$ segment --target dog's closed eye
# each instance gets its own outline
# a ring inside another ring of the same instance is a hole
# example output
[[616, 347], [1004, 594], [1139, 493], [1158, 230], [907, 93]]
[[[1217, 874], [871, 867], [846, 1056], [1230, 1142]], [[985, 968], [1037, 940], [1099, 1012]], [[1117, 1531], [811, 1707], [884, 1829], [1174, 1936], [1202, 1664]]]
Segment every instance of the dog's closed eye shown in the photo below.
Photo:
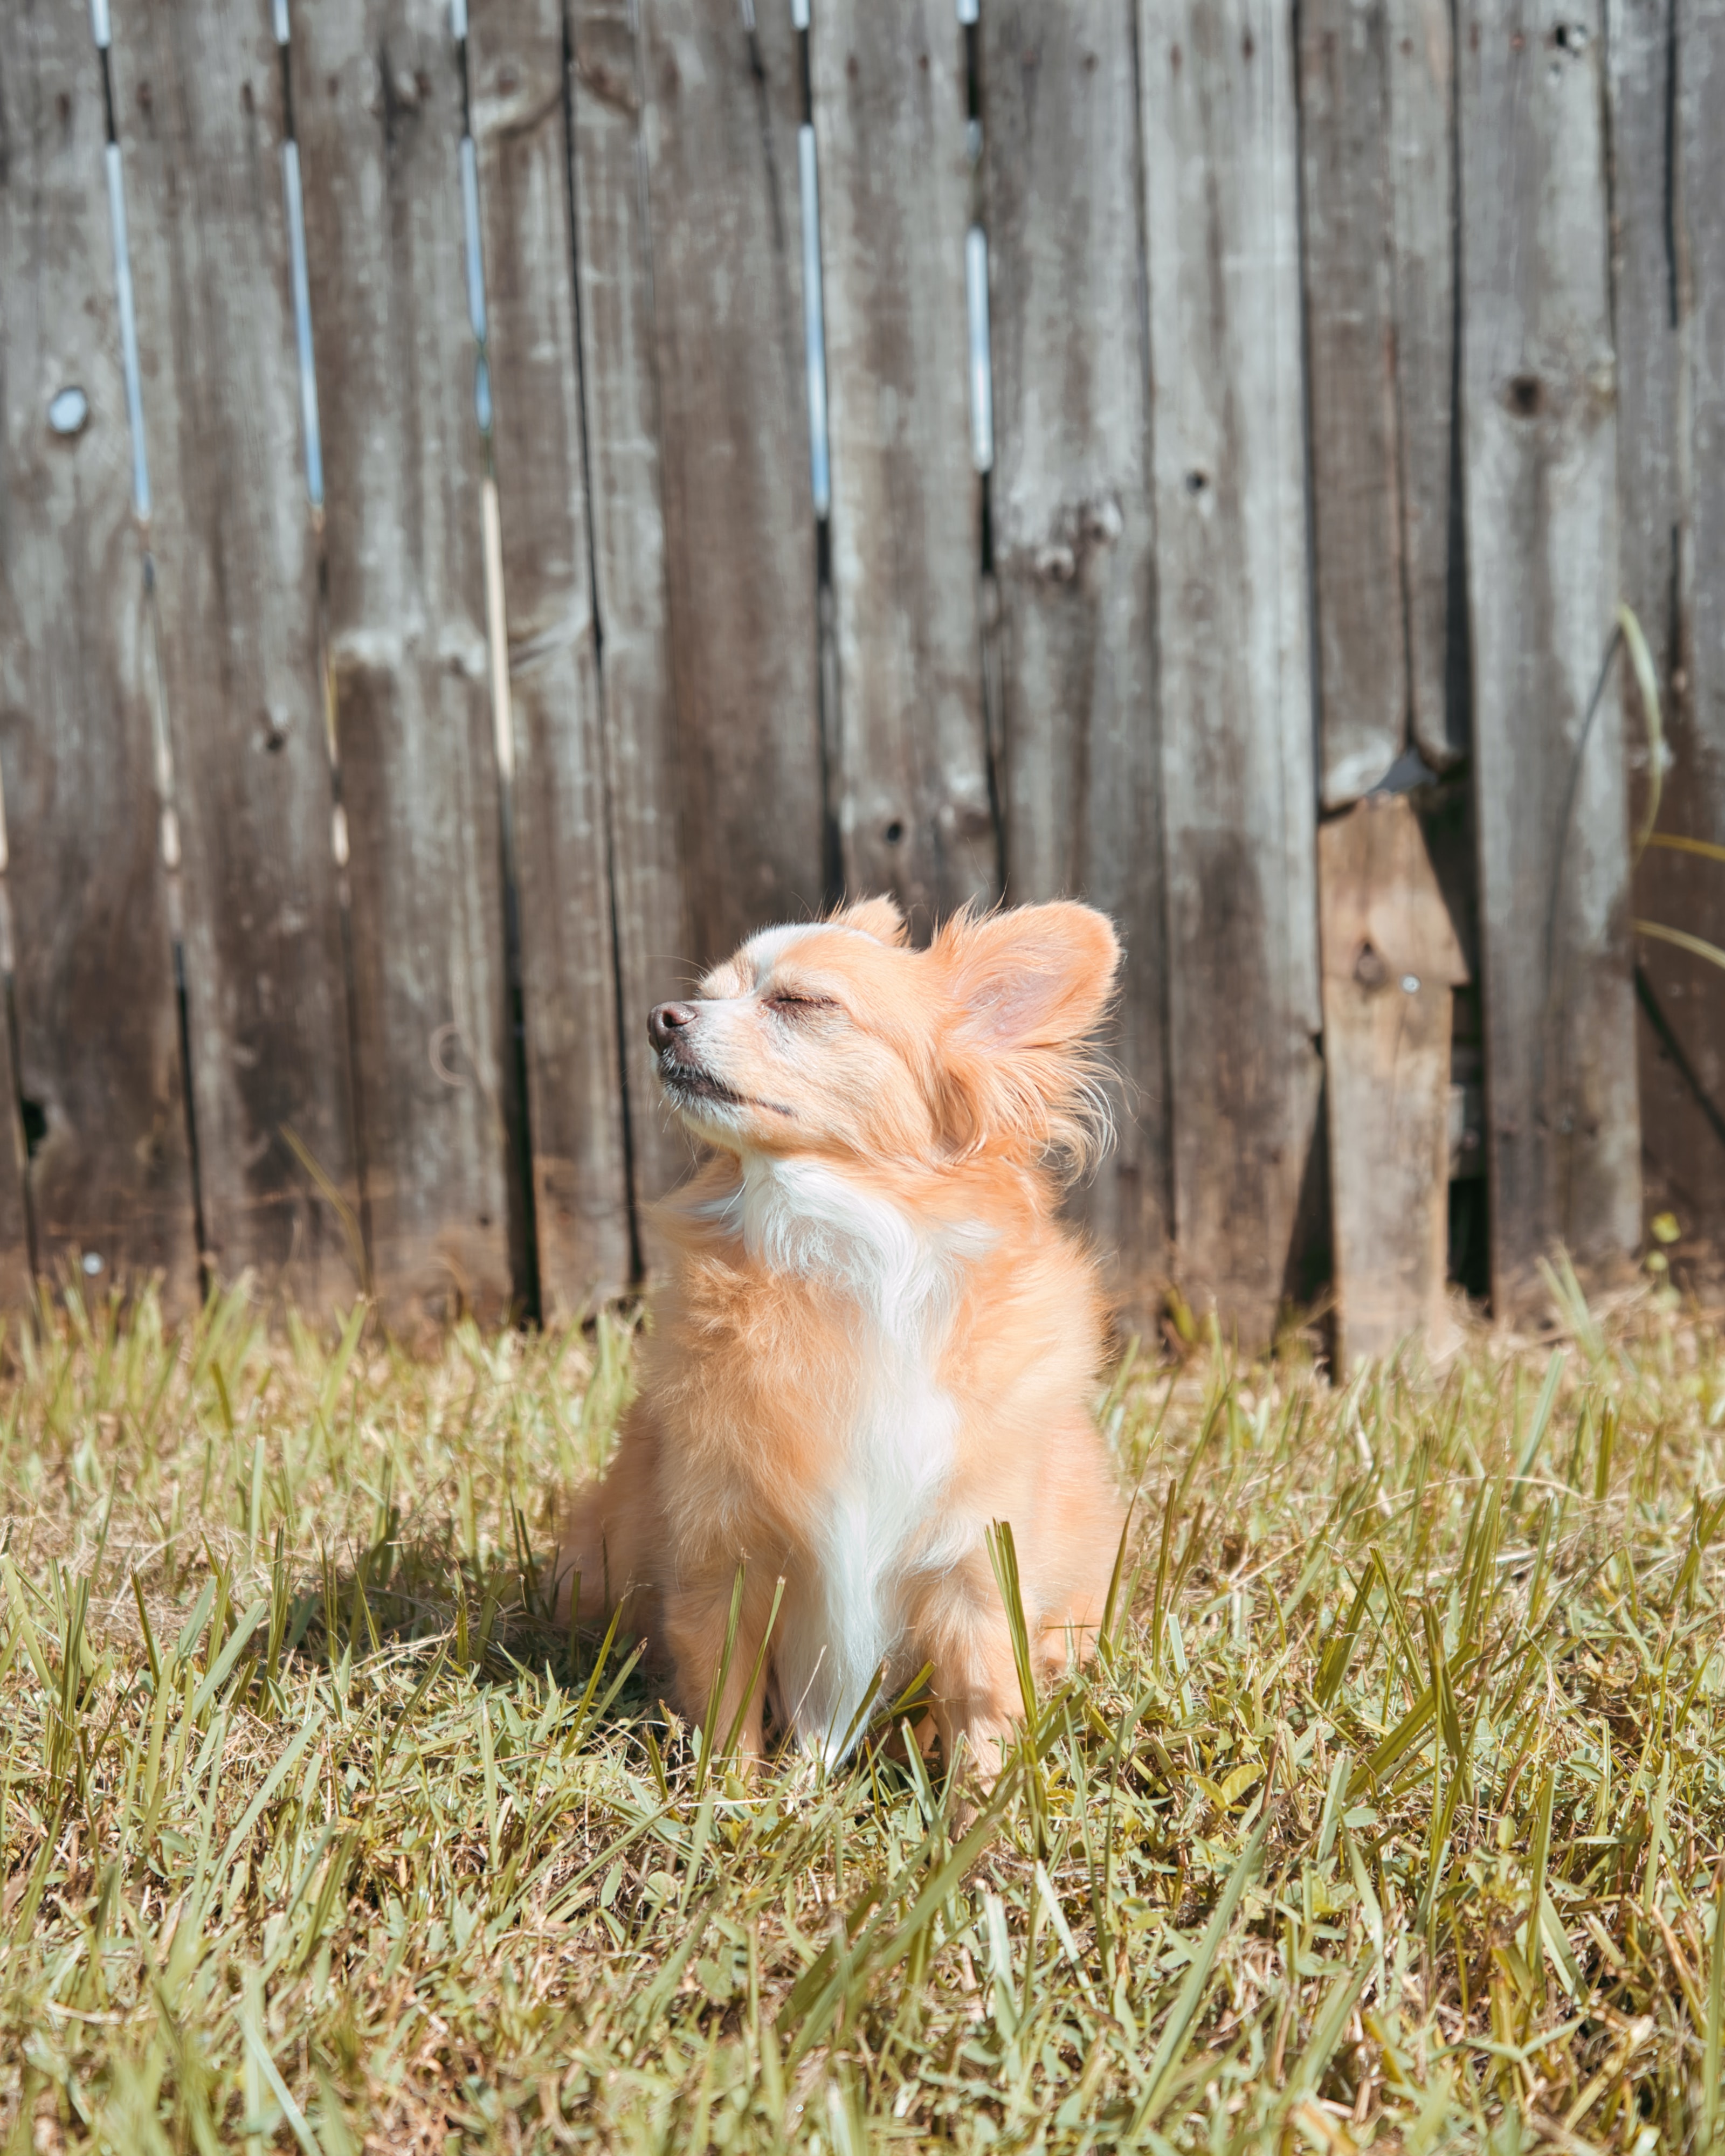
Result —
[[837, 1009], [836, 999], [785, 989], [776, 989], [764, 998], [767, 1008], [793, 1019], [801, 1019], [819, 1011]]

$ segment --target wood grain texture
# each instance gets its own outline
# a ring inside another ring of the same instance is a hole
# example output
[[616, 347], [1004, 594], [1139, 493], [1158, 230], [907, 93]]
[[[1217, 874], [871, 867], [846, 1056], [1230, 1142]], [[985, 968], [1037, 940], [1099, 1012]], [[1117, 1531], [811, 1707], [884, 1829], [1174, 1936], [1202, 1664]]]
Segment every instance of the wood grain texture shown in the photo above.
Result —
[[1445, 1302], [1453, 989], [1468, 978], [1463, 957], [1413, 804], [1405, 795], [1368, 798], [1320, 827], [1318, 842], [1326, 1088], [1329, 1127], [1338, 1369], [1345, 1371], [1359, 1358], [1387, 1355], [1411, 1336], [1435, 1353], [1449, 1346], [1452, 1330]]
[[516, 768], [514, 782], [528, 1086], [541, 1290], [547, 1316], [565, 1315], [629, 1281], [633, 1262], [622, 1103], [604, 779], [576, 321], [562, 18], [557, 0], [506, 0], [474, 13], [469, 44], [472, 128], [478, 153]]
[[457, 58], [442, 0], [300, 0], [294, 11], [292, 53], [326, 478], [327, 635], [351, 865], [356, 1069], [375, 1294], [386, 1323], [411, 1335], [466, 1308], [493, 1322], [510, 1304], [508, 1141], [503, 1115], [506, 1011], [500, 810], [486, 659], [479, 434], [473, 402], [474, 347], [466, 314], [458, 153], [462, 106]]
[[[251, 1265], [311, 1310], [330, 1310], [360, 1285], [352, 1224], [359, 1198], [317, 624], [316, 562], [305, 491], [282, 183], [283, 110], [278, 57], [264, 8], [237, 12], [217, 0], [187, 0], [169, 10], [123, 0], [113, 8], [114, 110], [126, 172], [146, 422], [154, 492], [162, 678], [172, 743], [182, 843], [192, 1073], [205, 1232], [215, 1270], [228, 1279]], [[341, 1201], [328, 1203], [283, 1135], [291, 1130]]]
[[1310, 430], [1309, 457], [1320, 716], [1322, 801], [1332, 808], [1358, 799], [1383, 778], [1405, 744], [1408, 712], [1408, 658], [1402, 547], [1387, 50], [1394, 33], [1387, 6], [1356, 7], [1352, 0], [1312, 0], [1298, 12]]
[[631, 0], [576, 0], [571, 13], [576, 234], [595, 575], [600, 627], [600, 679], [611, 813], [611, 853], [632, 1168], [644, 1257], [650, 1270], [660, 1253], [651, 1205], [687, 1172], [691, 1147], [664, 1109], [646, 1031], [647, 1012], [683, 988], [694, 948], [680, 825], [683, 774], [672, 675], [654, 329], [654, 287], [644, 188], [644, 69]]
[[816, 619], [816, 553], [807, 444], [796, 141], [798, 96], [788, 8], [761, 5], [751, 39], [738, 8], [699, 0], [643, 0], [644, 122], [672, 667], [681, 765], [680, 845], [685, 868], [695, 965], [727, 952], [762, 922], [810, 916], [822, 903], [824, 805]]
[[1388, 141], [1402, 555], [1409, 725], [1414, 740], [1433, 769], [1447, 772], [1466, 756], [1470, 737], [1465, 644], [1466, 594], [1455, 399], [1455, 295], [1457, 213], [1455, 188], [1454, 31], [1449, 0], [1389, 0], [1386, 58], [1388, 105], [1384, 124]]
[[1117, 1148], [1078, 1201], [1119, 1297], [1140, 1321], [1166, 1281], [1171, 1224], [1160, 735], [1153, 677], [1154, 598], [1137, 131], [1130, 11], [1051, 11], [1025, 0], [1000, 0], [985, 20], [985, 219], [989, 238], [996, 452], [993, 488], [994, 556], [1002, 609], [1004, 858], [1009, 902], [1079, 895], [1109, 913], [1122, 932], [1126, 955], [1117, 1028], [1108, 1046], [1125, 1079], [1117, 1097]]
[[1466, 502], [1486, 1043], [1494, 1302], [1505, 1311], [1539, 1292], [1534, 1262], [1560, 1240], [1581, 1263], [1604, 1266], [1635, 1245], [1640, 1232], [1639, 1133], [1628, 948], [1628, 874], [1620, 710], [1615, 673], [1607, 680], [1584, 753], [1578, 758], [1585, 713], [1613, 627], [1617, 592], [1614, 359], [1609, 312], [1606, 181], [1602, 132], [1604, 47], [1597, 9], [1536, 13], [1493, 0], [1466, 11], [1460, 73]]
[[855, 891], [891, 890], [911, 915], [915, 933], [967, 901], [988, 901], [998, 893], [999, 861], [983, 709], [980, 489], [970, 462], [964, 253], [970, 195], [962, 34], [947, 0], [827, 0], [813, 17], [810, 58], [820, 181], [833, 496], [831, 521], [839, 687], [837, 796], [845, 876]]
[[1190, 0], [1173, 9], [1145, 7], [1139, 14], [1146, 194], [1168, 927], [1169, 1036], [1177, 1264], [1191, 1294], [1214, 1301], [1244, 1343], [1267, 1338], [1285, 1290], [1318, 1123], [1320, 1012], [1316, 924], [1313, 752], [1308, 654], [1293, 65], [1284, 16], [1266, 0]]
[[[0, 293], [3, 293], [3, 459], [0, 459], [0, 767], [3, 774], [21, 1091], [46, 1122], [28, 1168], [40, 1265], [51, 1273], [74, 1251], [100, 1265], [96, 1284], [159, 1272], [169, 1311], [181, 1312], [198, 1296], [196, 1242], [150, 702], [143, 553], [132, 511], [131, 444], [119, 349], [113, 253], [104, 172], [105, 120], [99, 59], [80, 13], [31, 0], [0, 20]], [[0, 1137], [0, 1276], [28, 1275], [13, 1141], [17, 1096], [7, 1094]], [[83, 393], [88, 415], [73, 434], [51, 428], [49, 408], [69, 388]]]
[[[1718, 212], [1725, 172], [1718, 142], [1718, 99], [1725, 94], [1725, 11], [1716, 0], [1630, 1], [1610, 11], [1615, 322], [1621, 399], [1619, 453], [1623, 591], [1643, 624], [1664, 689], [1663, 716], [1671, 755], [1658, 819], [1662, 830], [1717, 843], [1725, 836], [1725, 525], [1718, 478], [1725, 450], [1725, 251]], [[1643, 1103], [1643, 1160], [1648, 1209], [1673, 1209], [1685, 1233], [1677, 1263], [1705, 1255], [1713, 1270], [1725, 1250], [1725, 1035], [1719, 973], [1705, 961], [1653, 938], [1640, 939], [1636, 953], [1642, 973], [1639, 1070]], [[1655, 847], [1642, 856], [1635, 877], [1635, 916], [1715, 942], [1725, 941], [1725, 870], [1707, 860]], [[1637, 820], [1645, 804], [1645, 717], [1634, 683], [1625, 673], [1630, 765], [1639, 773]]]

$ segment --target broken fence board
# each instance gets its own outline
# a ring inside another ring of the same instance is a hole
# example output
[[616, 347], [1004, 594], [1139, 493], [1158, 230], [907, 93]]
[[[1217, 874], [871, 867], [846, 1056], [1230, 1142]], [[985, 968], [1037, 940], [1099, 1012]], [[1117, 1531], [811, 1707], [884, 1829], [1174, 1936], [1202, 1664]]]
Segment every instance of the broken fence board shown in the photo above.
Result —
[[[4, 297], [3, 473], [0, 473], [0, 762], [3, 769], [19, 1091], [30, 1106], [32, 1148], [28, 1170], [38, 1264], [50, 1275], [79, 1253], [96, 1287], [157, 1272], [171, 1313], [194, 1304], [198, 1293], [196, 1240], [148, 674], [151, 663], [144, 556], [132, 508], [131, 451], [121, 360], [100, 62], [84, 13], [37, 2], [0, 20], [0, 289]], [[8, 1091], [0, 1133], [0, 1292], [14, 1302], [28, 1291], [23, 1211], [12, 1137], [18, 1095]]]
[[234, 11], [216, 0], [185, 0], [169, 9], [114, 0], [112, 62], [115, 116], [126, 175], [151, 476], [162, 665], [183, 862], [184, 941], [198, 1176], [209, 1256], [223, 1279], [254, 1265], [268, 1285], [321, 1313], [351, 1299], [363, 1274], [350, 1059], [317, 619], [317, 563], [306, 486], [284, 193], [282, 79], [267, 10]]
[[1091, 16], [1001, 0], [984, 20], [987, 96], [984, 205], [989, 244], [996, 450], [993, 497], [995, 564], [1002, 613], [1004, 855], [1009, 903], [1079, 896], [1108, 912], [1121, 930], [1126, 953], [1117, 1029], [1108, 1049], [1126, 1080], [1116, 1095], [1117, 1149], [1076, 1199], [1120, 1300], [1142, 1322], [1166, 1286], [1171, 1219], [1165, 1041], [1166, 954], [1161, 838], [1161, 744], [1153, 680], [1153, 542], [1147, 487], [1147, 382], [1142, 320], [1141, 235], [1131, 20], [1124, 10]]
[[1580, 1263], [1606, 1267], [1635, 1245], [1640, 1233], [1640, 1150], [1630, 976], [1626, 814], [1617, 670], [1609, 672], [1582, 754], [1587, 711], [1613, 630], [1617, 594], [1614, 357], [1609, 311], [1601, 36], [1597, 8], [1530, 17], [1507, 0], [1491, 0], [1466, 14], [1460, 89], [1466, 499], [1491, 1170], [1493, 1300], [1506, 1311], [1538, 1296], [1536, 1261], [1561, 1241]]
[[963, 34], [948, 0], [822, 0], [810, 27], [814, 113], [819, 155], [833, 490], [832, 570], [836, 609], [839, 711], [835, 784], [845, 878], [852, 891], [891, 891], [910, 911], [916, 934], [966, 901], [988, 902], [999, 894], [999, 851], [984, 726], [982, 657], [980, 485], [972, 465], [964, 255], [970, 197]]
[[513, 784], [528, 1093], [540, 1290], [546, 1316], [566, 1316], [628, 1283], [634, 1265], [618, 1036], [618, 1009], [575, 303], [562, 10], [554, 0], [501, 0], [472, 14], [469, 47], [472, 126], [478, 160], [516, 768]]
[[463, 115], [459, 64], [444, 0], [296, 0], [291, 47], [326, 480], [327, 634], [336, 738], [350, 850], [356, 1072], [373, 1286], [386, 1323], [415, 1335], [465, 1308], [495, 1322], [511, 1301], [510, 1151], [503, 1093], [513, 1075], [506, 1034], [500, 808], [486, 652], [479, 433], [473, 397], [474, 341], [467, 323], [458, 152]]
[[1286, 15], [1269, 0], [1186, 0], [1180, 7], [1142, 8], [1140, 20], [1166, 855], [1168, 894], [1169, 1050], [1177, 1268], [1193, 1296], [1216, 1304], [1224, 1327], [1246, 1344], [1263, 1344], [1298, 1273], [1318, 1132], [1320, 1007], [1316, 923], [1313, 751], [1307, 629], [1307, 570], [1293, 67]]
[[1387, 1355], [1411, 1336], [1435, 1353], [1450, 1346], [1446, 1295], [1452, 989], [1467, 978], [1462, 955], [1412, 803], [1402, 795], [1368, 798], [1320, 827], [1318, 840], [1325, 1054], [1337, 1327], [1337, 1367], [1344, 1371], [1359, 1358]]

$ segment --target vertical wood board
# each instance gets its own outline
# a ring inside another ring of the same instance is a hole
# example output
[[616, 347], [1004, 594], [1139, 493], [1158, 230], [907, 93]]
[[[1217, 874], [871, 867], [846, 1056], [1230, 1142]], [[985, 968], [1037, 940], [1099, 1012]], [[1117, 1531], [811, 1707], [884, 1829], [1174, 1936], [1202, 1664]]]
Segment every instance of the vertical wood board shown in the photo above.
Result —
[[763, 922], [812, 916], [822, 905], [824, 807], [816, 623], [816, 547], [809, 465], [798, 179], [796, 49], [787, 7], [757, 7], [752, 38], [740, 8], [693, 0], [642, 0], [646, 158], [671, 656], [681, 767], [679, 843], [685, 868], [696, 967], [726, 952]]
[[[0, 295], [3, 295], [3, 460], [0, 460], [0, 768], [3, 771], [19, 1091], [28, 1103], [33, 1147], [28, 1167], [39, 1265], [49, 1273], [79, 1252], [95, 1286], [158, 1271], [170, 1312], [196, 1301], [197, 1251], [151, 706], [143, 554], [132, 511], [131, 449], [121, 362], [99, 58], [83, 13], [31, 0], [0, 22]], [[13, 1137], [17, 1096], [7, 1094], [0, 1136], [0, 1274], [15, 1288], [28, 1278]]]
[[565, 1315], [628, 1281], [633, 1265], [617, 1029], [618, 1012], [576, 314], [562, 14], [555, 0], [506, 0], [471, 17], [469, 49], [472, 126], [478, 154], [516, 763], [514, 786], [528, 1088], [541, 1289], [547, 1315]]
[[1494, 1299], [1505, 1310], [1538, 1295], [1536, 1261], [1560, 1240], [1579, 1262], [1605, 1266], [1636, 1243], [1640, 1228], [1639, 1134], [1629, 973], [1627, 858], [1620, 709], [1614, 670], [1578, 765], [1584, 719], [1613, 629], [1617, 593], [1614, 357], [1608, 307], [1607, 207], [1601, 123], [1603, 46], [1597, 10], [1534, 14], [1494, 0], [1468, 10], [1460, 75], [1466, 499], [1491, 1192]]
[[1620, 584], [1624, 598], [1637, 613], [1666, 683], [1682, 664], [1679, 627], [1679, 529], [1682, 510], [1678, 448], [1679, 280], [1674, 244], [1672, 182], [1676, 146], [1671, 138], [1674, 12], [1669, 0], [1617, 0], [1606, 18], [1610, 110], [1613, 335], [1617, 362]]
[[1192, 1295], [1214, 1301], [1243, 1344], [1266, 1341], [1287, 1286], [1317, 1129], [1319, 1001], [1315, 891], [1314, 780], [1308, 649], [1293, 67], [1285, 16], [1267, 0], [1189, 0], [1174, 9], [1143, 8], [1139, 18], [1146, 190], [1158, 602], [1168, 919], [1169, 1038], [1177, 1265]]
[[1119, 1296], [1142, 1318], [1166, 1277], [1170, 1218], [1160, 733], [1153, 678], [1154, 561], [1147, 468], [1148, 446], [1137, 134], [1131, 13], [1123, 7], [1086, 16], [1004, 0], [986, 14], [984, 210], [989, 243], [995, 429], [993, 531], [1004, 651], [1002, 799], [1008, 901], [1080, 896], [1108, 912], [1122, 931], [1126, 955], [1111, 1055], [1120, 1068], [1115, 1152], [1076, 1200]]
[[1470, 738], [1465, 654], [1466, 595], [1456, 410], [1455, 276], [1458, 233], [1455, 182], [1454, 28], [1449, 0], [1388, 0], [1386, 128], [1390, 198], [1402, 571], [1404, 593], [1409, 724], [1414, 742], [1433, 769], [1447, 772], [1466, 756]]
[[644, 1256], [650, 1269], [660, 1253], [650, 1206], [687, 1172], [691, 1147], [664, 1109], [645, 1027], [649, 1009], [682, 990], [696, 942], [691, 922], [680, 813], [683, 778], [671, 666], [657, 387], [654, 363], [654, 284], [646, 211], [643, 64], [631, 0], [576, 0], [571, 13], [577, 264], [601, 660], [600, 678], [611, 818], [611, 855], [632, 1170]]
[[511, 1301], [501, 825], [485, 639], [479, 434], [473, 399], [474, 344], [467, 320], [458, 161], [462, 85], [442, 0], [297, 0], [291, 44], [326, 480], [327, 644], [350, 851], [356, 1073], [375, 1291], [386, 1323], [413, 1334], [465, 1308], [494, 1321]]
[[[1658, 819], [1661, 830], [1717, 844], [1725, 835], [1725, 513], [1720, 503], [1720, 473], [1725, 470], [1725, 236], [1719, 209], [1725, 178], [1717, 114], [1725, 90], [1725, 10], [1714, 0], [1650, 7], [1639, 1], [1612, 13], [1615, 288], [1623, 414], [1619, 453], [1625, 592], [1643, 624], [1661, 678], [1669, 756]], [[1675, 1212], [1684, 1237], [1672, 1254], [1681, 1273], [1693, 1253], [1715, 1273], [1725, 1246], [1725, 1033], [1718, 970], [1702, 958], [1649, 936], [1638, 941], [1644, 1155], [1648, 1205]], [[1642, 856], [1635, 878], [1635, 916], [1718, 943], [1725, 941], [1725, 872], [1716, 861], [1655, 846]], [[1645, 715], [1634, 685], [1625, 687], [1630, 767], [1645, 765]]]
[[1408, 709], [1408, 661], [1402, 547], [1387, 49], [1395, 33], [1389, 5], [1356, 6], [1352, 0], [1312, 0], [1300, 10], [1300, 85], [1310, 424], [1309, 469], [1321, 728], [1321, 793], [1326, 808], [1342, 807], [1370, 790], [1387, 773], [1405, 744]]
[[[359, 1285], [357, 1155], [317, 624], [316, 556], [306, 494], [282, 175], [283, 103], [280, 59], [264, 8], [237, 13], [218, 0], [186, 0], [168, 10], [119, 0], [113, 8], [113, 105], [126, 170], [154, 515], [162, 663], [184, 868], [185, 948], [199, 1180], [209, 1255], [224, 1279], [250, 1265], [310, 1309], [327, 1311]], [[321, 1185], [300, 1163], [288, 1132], [317, 1163]]]
[[1338, 1340], [1337, 1365], [1344, 1372], [1359, 1358], [1387, 1355], [1410, 1336], [1435, 1353], [1450, 1344], [1446, 1294], [1452, 989], [1466, 979], [1466, 966], [1413, 805], [1405, 795], [1366, 799], [1318, 831], [1325, 1053]]
[[812, 16], [811, 70], [819, 169], [834, 501], [831, 520], [839, 670], [839, 768], [834, 778], [845, 876], [854, 891], [891, 890], [910, 911], [916, 932], [964, 902], [998, 895], [999, 855], [984, 728], [982, 669], [980, 487], [971, 465], [964, 249], [970, 203], [963, 37], [947, 0], [827, 0]]
[[1461, 548], [1455, 469], [1455, 200], [1453, 168], [1453, 36], [1442, 0], [1383, 0], [1367, 8], [1318, 0], [1301, 15], [1304, 235], [1311, 432], [1310, 471], [1325, 805], [1340, 807], [1375, 785], [1411, 737], [1435, 769], [1449, 769], [1466, 750], [1466, 710], [1455, 632]]

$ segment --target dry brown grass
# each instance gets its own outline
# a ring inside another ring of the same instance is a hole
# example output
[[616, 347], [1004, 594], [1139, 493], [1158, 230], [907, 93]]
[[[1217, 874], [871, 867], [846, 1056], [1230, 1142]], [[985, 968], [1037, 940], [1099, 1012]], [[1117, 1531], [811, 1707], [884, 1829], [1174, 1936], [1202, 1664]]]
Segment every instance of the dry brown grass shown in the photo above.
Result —
[[146, 1301], [129, 1326], [74, 1303], [8, 1346], [14, 1372], [0, 1391], [0, 1692], [7, 1716], [0, 1781], [0, 2139], [13, 2148], [1712, 2148], [1720, 2134], [1725, 1680], [1717, 1546], [1725, 1511], [1725, 1364], [1716, 1332], [1651, 1291], [1601, 1322], [1563, 1292], [1555, 1343], [1476, 1343], [1444, 1374], [1394, 1367], [1333, 1389], [1301, 1355], [1242, 1368], [1213, 1350], [1175, 1368], [1134, 1357], [1098, 1405], [1140, 1503], [1115, 1630], [1093, 1672], [1045, 1702], [993, 1802], [961, 1834], [941, 1787], [875, 1754], [832, 1778], [787, 1758], [747, 1788], [658, 1705], [624, 1655], [547, 1623], [548, 1491], [600, 1457], [629, 1383], [627, 1321], [546, 1338], [456, 1330], [434, 1362], [295, 1327], [273, 1344], [241, 1293], [169, 1337]]

